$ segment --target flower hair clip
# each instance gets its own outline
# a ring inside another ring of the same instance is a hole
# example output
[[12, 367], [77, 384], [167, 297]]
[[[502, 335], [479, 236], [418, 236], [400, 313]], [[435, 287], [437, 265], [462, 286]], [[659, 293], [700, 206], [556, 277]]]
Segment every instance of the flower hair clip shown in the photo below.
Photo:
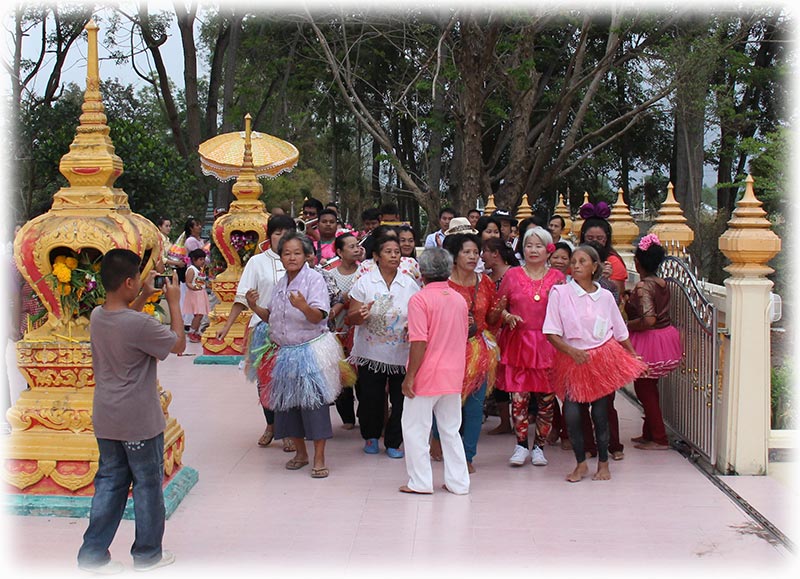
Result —
[[661, 243], [659, 239], [656, 234], [648, 234], [641, 238], [638, 244], [638, 248], [642, 251], [646, 251], [653, 245], [661, 246]]
[[556, 249], [554, 244], [552, 243], [548, 243], [546, 247], [547, 254], [548, 253], [553, 253], [555, 250]]
[[580, 217], [584, 220], [591, 217], [595, 217], [603, 219], [607, 219], [611, 215], [611, 211], [607, 203], [601, 201], [595, 205], [591, 203], [586, 203], [580, 207], [579, 212]]

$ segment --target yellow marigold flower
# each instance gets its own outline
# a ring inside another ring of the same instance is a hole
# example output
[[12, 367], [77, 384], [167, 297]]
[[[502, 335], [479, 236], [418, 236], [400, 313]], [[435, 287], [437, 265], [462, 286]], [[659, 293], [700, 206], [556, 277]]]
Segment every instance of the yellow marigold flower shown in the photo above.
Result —
[[97, 272], [99, 272], [101, 267], [101, 265], [98, 261], [97, 263], [93, 264], [91, 268], [92, 268], [92, 271]]
[[57, 256], [54, 261], [54, 264], [65, 264], [66, 260], [66, 256], [62, 255], [58, 256]]
[[61, 283], [61, 294], [64, 296], [70, 295], [72, 290], [72, 286], [67, 283], [63, 283], [62, 285]]
[[71, 279], [71, 271], [65, 264], [61, 263], [55, 263], [53, 267], [53, 273], [61, 283], [69, 283]]
[[153, 304], [147, 303], [146, 303], [143, 308], [144, 312], [150, 315], [154, 315], [155, 311], [155, 307]]
[[78, 265], [78, 261], [76, 258], [72, 257], [67, 257], [65, 261], [65, 265], [71, 270], [75, 269]]

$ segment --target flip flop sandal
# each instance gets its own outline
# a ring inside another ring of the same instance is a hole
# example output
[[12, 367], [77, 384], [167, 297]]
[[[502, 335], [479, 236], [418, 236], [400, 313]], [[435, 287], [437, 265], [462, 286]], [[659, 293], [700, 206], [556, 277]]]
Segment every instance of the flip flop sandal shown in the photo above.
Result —
[[321, 468], [312, 468], [311, 473], [311, 478], [325, 478], [329, 476], [329, 470], [326, 466]]
[[412, 489], [405, 485], [404, 485], [398, 488], [398, 490], [403, 493], [412, 494], [428, 495], [433, 493], [428, 492], [424, 492], [416, 491]]
[[262, 435], [259, 439], [257, 444], [261, 447], [265, 447], [270, 445], [273, 439], [274, 435], [273, 431], [270, 429], [266, 429]]
[[307, 460], [304, 461], [293, 458], [285, 464], [285, 468], [289, 470], [298, 470], [304, 466], [309, 464], [309, 461]]
[[286, 452], [295, 452], [296, 448], [293, 442], [289, 439], [284, 439], [283, 446], [283, 451]]

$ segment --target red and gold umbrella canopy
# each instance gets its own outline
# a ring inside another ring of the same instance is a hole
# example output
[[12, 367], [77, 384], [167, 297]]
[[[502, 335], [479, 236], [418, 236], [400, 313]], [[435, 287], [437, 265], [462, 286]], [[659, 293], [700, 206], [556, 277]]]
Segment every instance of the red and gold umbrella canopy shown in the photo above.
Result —
[[[202, 170], [204, 174], [213, 176], [222, 181], [227, 181], [238, 177], [244, 167], [245, 144], [248, 131], [237, 131], [216, 136], [206, 141], [199, 146]], [[268, 134], [252, 131], [249, 135], [251, 144], [253, 169], [257, 177], [275, 177], [284, 172], [291, 171], [298, 162], [299, 153], [296, 147], [290, 143]]]

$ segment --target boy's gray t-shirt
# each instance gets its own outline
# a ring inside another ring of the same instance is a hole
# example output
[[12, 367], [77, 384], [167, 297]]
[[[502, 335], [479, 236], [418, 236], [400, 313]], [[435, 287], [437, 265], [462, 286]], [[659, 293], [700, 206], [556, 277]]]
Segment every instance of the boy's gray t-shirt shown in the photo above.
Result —
[[93, 408], [93, 422], [96, 437], [110, 440], [131, 441], [147, 440], [160, 434], [165, 430], [166, 422], [161, 406], [157, 385], [157, 359], [163, 360], [167, 357], [178, 338], [172, 330], [147, 314], [129, 309], [108, 311], [101, 306], [93, 310], [90, 320], [91, 347], [93, 359], [92, 364], [96, 383]]

